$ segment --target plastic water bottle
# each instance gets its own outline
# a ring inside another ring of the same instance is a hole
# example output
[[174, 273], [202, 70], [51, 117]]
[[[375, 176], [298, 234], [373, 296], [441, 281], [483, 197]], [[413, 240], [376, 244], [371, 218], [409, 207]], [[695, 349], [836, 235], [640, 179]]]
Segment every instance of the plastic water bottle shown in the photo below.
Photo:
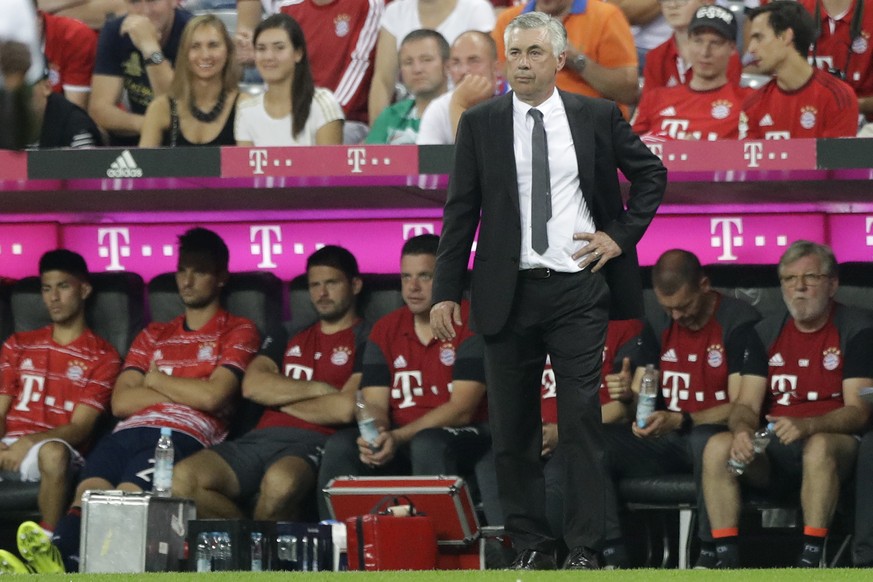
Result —
[[647, 364], [641, 383], [636, 411], [636, 423], [639, 428], [645, 428], [649, 418], [654, 411], [656, 407], [658, 388], [658, 374], [653, 364]]
[[[775, 424], [771, 422], [764, 427], [759, 429], [754, 433], [752, 441], [755, 456], [763, 452], [771, 441]], [[729, 458], [727, 462], [727, 468], [730, 473], [736, 476], [743, 475], [748, 465], [748, 463]]]
[[375, 451], [377, 448], [375, 444], [379, 435], [379, 430], [374, 416], [371, 409], [364, 399], [360, 391], [356, 394], [355, 413], [361, 437], [370, 444], [370, 448]]
[[155, 465], [154, 463], [153, 484], [152, 492], [155, 496], [164, 497], [169, 497], [171, 493], [173, 475], [174, 453], [174, 448], [172, 440], [172, 429], [163, 426], [160, 430], [160, 436], [154, 453]]
[[207, 532], [202, 532], [198, 534], [196, 552], [196, 572], [208, 572], [212, 571], [212, 551], [210, 537], [211, 534]]
[[264, 571], [264, 535], [260, 532], [252, 532], [250, 537], [251, 541], [251, 562], [250, 571]]

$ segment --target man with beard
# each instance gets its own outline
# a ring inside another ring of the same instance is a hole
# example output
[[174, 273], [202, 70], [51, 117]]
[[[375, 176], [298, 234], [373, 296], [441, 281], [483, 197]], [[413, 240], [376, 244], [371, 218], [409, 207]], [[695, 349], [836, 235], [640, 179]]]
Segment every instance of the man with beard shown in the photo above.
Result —
[[[442, 341], [434, 337], [430, 325], [430, 312], [434, 269], [439, 238], [434, 235], [419, 235], [408, 240], [401, 251], [401, 290], [405, 305], [375, 322], [363, 355], [362, 397], [374, 413], [380, 434], [373, 443], [364, 441], [356, 427], [338, 432], [328, 440], [319, 477], [319, 488], [323, 488], [333, 477], [366, 474], [391, 475], [465, 475], [473, 472], [491, 445], [486, 413], [482, 341], [465, 324], [458, 327], [454, 339]], [[496, 498], [494, 477], [481, 468], [478, 478], [486, 512], [493, 515], [490, 505]], [[322, 499], [320, 509], [323, 518], [330, 517]], [[464, 302], [465, 323], [468, 306]]]
[[354, 398], [361, 381], [359, 361], [367, 330], [356, 310], [356, 301], [363, 287], [356, 259], [348, 250], [337, 246], [325, 246], [307, 259], [307, 275], [311, 300], [320, 320], [286, 341], [281, 331], [264, 339], [260, 353], [248, 367], [242, 383], [243, 395], [266, 408], [255, 429], [242, 437], [199, 452], [176, 466], [173, 485], [174, 494], [195, 500], [199, 518], [243, 518], [248, 500], [257, 497], [252, 517], [261, 520], [293, 520], [301, 518], [301, 504], [313, 491], [324, 442], [337, 426], [352, 422]]
[[58, 547], [68, 571], [78, 571], [82, 495], [89, 490], [147, 491], [151, 489], [154, 470], [154, 452], [161, 428], [171, 428], [176, 462], [203, 448], [217, 444], [225, 438], [243, 374], [258, 348], [259, 335], [252, 321], [232, 315], [220, 306], [220, 293], [228, 278], [228, 248], [216, 233], [203, 228], [194, 228], [180, 236], [176, 282], [185, 309], [184, 314], [168, 322], [153, 322], [134, 339], [114, 388], [112, 398], [112, 413], [121, 419], [112, 433], [99, 441], [83, 467], [71, 510], [58, 522], [53, 542], [39, 529], [19, 528], [19, 546], [44, 561], [57, 562]]
[[[704, 495], [720, 567], [739, 567], [738, 526], [741, 507], [740, 480], [752, 487], [796, 491], [799, 485], [804, 522], [804, 543], [797, 567], [820, 567], [823, 545], [837, 504], [840, 488], [854, 469], [858, 443], [856, 435], [865, 425], [871, 412], [859, 395], [860, 389], [873, 385], [873, 323], [867, 313], [833, 301], [838, 287], [837, 262], [829, 247], [807, 241], [796, 241], [782, 256], [777, 268], [788, 313], [765, 318], [757, 326], [744, 363], [741, 386], [728, 420], [729, 431], [711, 437], [704, 453], [703, 478]], [[772, 438], [764, 452], [755, 455], [751, 436], [761, 423], [762, 414], [765, 421], [774, 425]], [[748, 465], [740, 479], [726, 469], [728, 459]]]

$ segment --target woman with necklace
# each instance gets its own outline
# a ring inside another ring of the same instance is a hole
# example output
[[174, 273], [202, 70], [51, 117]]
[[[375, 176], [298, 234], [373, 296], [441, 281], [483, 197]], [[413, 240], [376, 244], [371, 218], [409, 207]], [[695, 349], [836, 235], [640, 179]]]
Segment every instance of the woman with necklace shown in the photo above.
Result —
[[212, 146], [235, 145], [233, 131], [238, 90], [239, 72], [235, 63], [233, 42], [223, 23], [215, 15], [207, 14], [191, 19], [181, 37], [174, 77], [169, 94], [156, 98], [147, 109], [139, 143], [140, 147], [207, 145]]
[[240, 100], [236, 118], [235, 134], [237, 144], [243, 146], [291, 146], [338, 145], [342, 143], [344, 116], [342, 109], [331, 91], [314, 85], [302, 29], [292, 17], [281, 13], [270, 16], [257, 26], [254, 33], [255, 64], [267, 87], [263, 94]]

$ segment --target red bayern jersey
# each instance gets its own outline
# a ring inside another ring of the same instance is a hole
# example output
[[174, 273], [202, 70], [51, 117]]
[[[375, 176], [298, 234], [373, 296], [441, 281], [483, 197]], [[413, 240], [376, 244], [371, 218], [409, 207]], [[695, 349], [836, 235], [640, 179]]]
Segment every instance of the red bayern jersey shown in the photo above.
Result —
[[[643, 92], [643, 98], [646, 92], [653, 89], [687, 84], [693, 76], [693, 70], [690, 63], [686, 63], [679, 54], [674, 35], [667, 40], [647, 53], [643, 75], [644, 79]], [[727, 77], [730, 84], [739, 85], [742, 73], [742, 65], [738, 53], [734, 49], [728, 64]]]
[[[320, 323], [316, 323], [293, 337], [287, 344], [282, 361], [282, 370], [285, 376], [301, 380], [325, 382], [340, 391], [351, 375], [357, 371], [356, 366], [361, 324], [359, 320], [354, 326], [333, 334], [322, 334]], [[271, 427], [290, 427], [314, 431], [324, 434], [331, 434], [335, 432], [335, 427], [314, 424], [272, 408], [266, 408], [256, 428], [261, 429]]]
[[773, 139], [850, 137], [856, 135], [858, 124], [858, 105], [857, 98], [849, 86], [832, 75], [819, 69], [814, 69], [809, 81], [796, 91], [783, 91], [778, 86], [775, 78], [751, 95], [744, 103], [740, 121], [740, 139]]
[[[631, 355], [632, 349], [638, 339], [643, 328], [643, 322], [639, 320], [610, 320], [608, 326], [606, 340], [602, 354], [603, 363], [599, 393], [600, 406], [612, 402], [605, 382], [605, 377], [621, 370], [623, 357]], [[551, 366], [550, 358], [547, 358], [542, 377], [542, 391], [541, 414], [543, 423], [558, 423], [556, 396], [557, 388], [554, 373]], [[633, 357], [631, 364], [633, 369]]]
[[44, 50], [49, 70], [49, 76], [53, 90], [58, 93], [63, 93], [64, 89], [75, 92], [90, 92], [91, 81], [96, 55], [98, 34], [83, 23], [74, 19], [41, 12], [44, 24]]
[[839, 330], [834, 323], [832, 314], [827, 324], [821, 329], [812, 333], [801, 333], [791, 319], [786, 323], [776, 341], [768, 351], [770, 402], [769, 413], [778, 416], [805, 417], [822, 415], [843, 406], [842, 392], [844, 357], [841, 347]]
[[[666, 410], [694, 412], [729, 403], [728, 379], [731, 374], [741, 373], [746, 347], [754, 333], [753, 326], [761, 317], [756, 310], [744, 301], [716, 294], [717, 301], [713, 316], [698, 330], [692, 330], [671, 319], [665, 312], [661, 311], [653, 318], [651, 334], [643, 334], [644, 364], [655, 363], [660, 370], [661, 394]], [[649, 346], [650, 341], [658, 342], [655, 346]]]
[[[863, 2], [861, 23], [858, 36], [853, 39], [850, 31], [856, 8], [856, 2], [853, 2], [846, 12], [838, 19], [832, 19], [827, 13], [825, 6], [819, 1], [821, 18], [820, 35], [816, 43], [814, 56], [816, 65], [823, 69], [833, 68], [844, 72], [846, 80], [860, 98], [873, 95], [873, 49], [871, 49], [871, 35], [873, 35], [873, 3], [869, 0], [858, 0]], [[815, 0], [798, 0], [811, 14], [815, 15], [816, 5]]]
[[[467, 380], [485, 383], [482, 340], [469, 329], [469, 303], [462, 302], [462, 319], [465, 323], [456, 330], [456, 337], [449, 341], [432, 340], [426, 345], [422, 344], [415, 331], [413, 313], [405, 306], [390, 313], [377, 321], [371, 332], [364, 355], [362, 388], [370, 386], [386, 386], [390, 388], [390, 419], [393, 426], [404, 426], [449, 401], [454, 380]], [[484, 421], [487, 417], [487, 407], [484, 398], [471, 424]]]
[[[238, 317], [220, 309], [209, 322], [198, 330], [186, 329], [184, 314], [167, 323], [152, 323], [134, 340], [124, 364], [124, 370], [134, 369], [146, 374], [153, 360], [162, 372], [175, 377], [207, 379], [217, 367], [226, 366], [241, 376], [259, 347], [258, 331], [250, 320]], [[116, 430], [140, 427], [168, 427], [191, 436], [206, 446], [211, 446], [223, 440], [227, 436], [228, 419], [210, 414], [181, 403], [161, 402], [139, 411], [118, 423]]]
[[754, 90], [729, 82], [720, 88], [706, 91], [697, 91], [686, 85], [659, 88], [644, 91], [632, 121], [633, 129], [637, 134], [673, 139], [711, 140], [738, 139], [740, 114], [743, 102]]
[[13, 397], [6, 419], [6, 436], [16, 437], [49, 430], [69, 423], [76, 406], [85, 405], [104, 412], [110, 400], [112, 388], [120, 369], [121, 362], [117, 352], [108, 342], [86, 329], [79, 338], [64, 347], [52, 340], [52, 325], [38, 330], [14, 334], [4, 342], [0, 356], [0, 394]]
[[316, 85], [330, 89], [342, 107], [347, 119], [366, 123], [368, 119], [367, 101], [373, 72], [375, 51], [385, 0], [335, 0], [325, 5], [319, 5], [311, 0], [287, 0], [282, 3], [280, 11], [293, 17], [301, 26], [305, 36], [312, 74]]

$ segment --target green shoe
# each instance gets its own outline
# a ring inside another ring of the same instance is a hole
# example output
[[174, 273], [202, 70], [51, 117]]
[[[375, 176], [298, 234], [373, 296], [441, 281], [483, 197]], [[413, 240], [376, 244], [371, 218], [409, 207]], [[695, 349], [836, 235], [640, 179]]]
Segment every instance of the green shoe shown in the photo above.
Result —
[[23, 562], [15, 555], [5, 550], [0, 550], [0, 574], [28, 574], [33, 572], [31, 568]]
[[18, 528], [17, 542], [19, 553], [36, 573], [64, 573], [65, 569], [61, 555], [49, 536], [38, 524], [32, 521], [25, 521]]

